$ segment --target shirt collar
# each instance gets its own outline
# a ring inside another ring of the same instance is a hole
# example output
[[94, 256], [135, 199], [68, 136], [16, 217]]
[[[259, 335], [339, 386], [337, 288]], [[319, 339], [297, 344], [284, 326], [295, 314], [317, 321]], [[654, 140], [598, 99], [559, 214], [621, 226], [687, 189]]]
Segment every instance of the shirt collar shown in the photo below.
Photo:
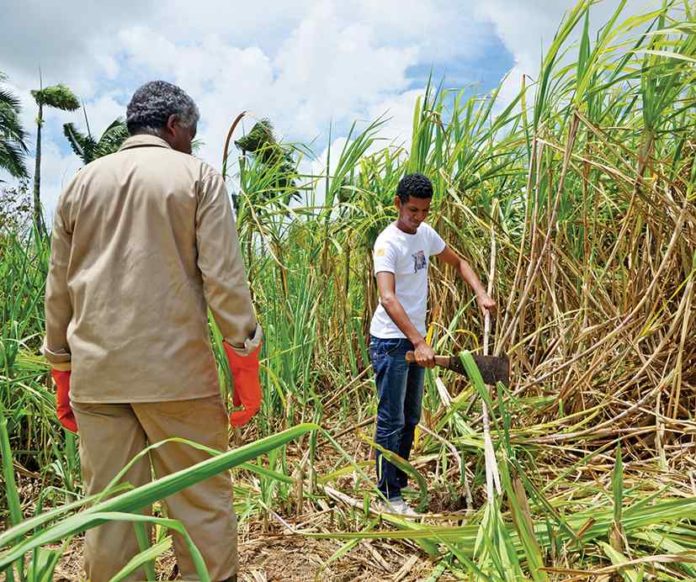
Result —
[[170, 145], [163, 139], [157, 136], [148, 134], [137, 134], [139, 135], [132, 136], [126, 139], [119, 149], [119, 151], [139, 147], [162, 147], [172, 149]]

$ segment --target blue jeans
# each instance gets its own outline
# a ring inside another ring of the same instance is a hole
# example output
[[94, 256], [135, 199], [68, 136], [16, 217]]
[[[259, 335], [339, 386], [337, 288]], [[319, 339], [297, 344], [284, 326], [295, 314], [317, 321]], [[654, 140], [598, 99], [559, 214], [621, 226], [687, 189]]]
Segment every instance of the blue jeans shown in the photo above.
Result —
[[[408, 461], [413, 441], [415, 428], [420, 421], [425, 369], [415, 364], [408, 364], [405, 359], [406, 352], [413, 349], [411, 342], [405, 339], [382, 339], [371, 336], [370, 347], [370, 356], [375, 374], [379, 401], [376, 428], [375, 442], [385, 449], [393, 452]], [[401, 497], [401, 489], [407, 486], [407, 475], [401, 470], [384, 459], [378, 450], [375, 456], [379, 490], [389, 499]]]

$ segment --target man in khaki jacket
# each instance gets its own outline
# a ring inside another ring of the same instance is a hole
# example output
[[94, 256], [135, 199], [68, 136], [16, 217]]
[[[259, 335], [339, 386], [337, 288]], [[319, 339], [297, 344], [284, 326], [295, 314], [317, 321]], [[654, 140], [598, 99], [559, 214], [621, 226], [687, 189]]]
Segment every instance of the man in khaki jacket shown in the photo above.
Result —
[[[43, 350], [58, 385], [59, 416], [66, 427], [79, 429], [81, 462], [87, 495], [97, 493], [145, 446], [172, 437], [182, 437], [222, 451], [228, 444], [227, 415], [221, 395], [208, 329], [207, 307], [221, 330], [235, 381], [235, 391], [246, 408], [232, 413], [232, 423], [243, 424], [259, 409], [258, 355], [262, 332], [254, 315], [234, 221], [223, 178], [213, 168], [190, 155], [199, 115], [195, 103], [179, 87], [157, 80], [137, 89], [126, 111], [130, 136], [118, 152], [85, 166], [62, 193], [56, 210], [46, 293], [46, 336]], [[221, 474], [164, 499], [169, 517], [181, 520], [205, 559], [212, 581], [237, 579], [236, 517], [233, 510], [230, 474]], [[112, 522], [86, 532], [85, 566], [91, 582], [109, 581], [139, 550], [132, 523]], [[207, 454], [180, 443], [168, 443], [150, 452], [155, 475], [164, 476], [209, 458]], [[180, 536], [173, 536], [179, 569], [185, 579], [196, 579], [192, 561]], [[125, 479], [137, 486], [151, 480], [151, 464], [145, 459], [130, 470]]]

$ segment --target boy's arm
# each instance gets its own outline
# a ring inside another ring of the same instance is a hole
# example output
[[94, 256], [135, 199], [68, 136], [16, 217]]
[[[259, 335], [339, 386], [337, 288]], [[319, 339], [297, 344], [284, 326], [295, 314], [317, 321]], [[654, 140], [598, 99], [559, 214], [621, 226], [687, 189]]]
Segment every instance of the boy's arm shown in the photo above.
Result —
[[380, 297], [380, 302], [392, 320], [414, 346], [415, 361], [418, 365], [426, 367], [432, 367], [435, 365], [434, 358], [434, 352], [410, 320], [403, 307], [396, 296], [395, 289], [395, 278], [393, 273], [385, 271], [381, 271], [376, 274], [376, 279]]
[[481, 311], [485, 314], [488, 312], [494, 313], [496, 309], [496, 303], [488, 294], [482, 283], [467, 261], [460, 257], [447, 245], [443, 252], [435, 256], [457, 270], [464, 281], [472, 288], [476, 295], [477, 302]]

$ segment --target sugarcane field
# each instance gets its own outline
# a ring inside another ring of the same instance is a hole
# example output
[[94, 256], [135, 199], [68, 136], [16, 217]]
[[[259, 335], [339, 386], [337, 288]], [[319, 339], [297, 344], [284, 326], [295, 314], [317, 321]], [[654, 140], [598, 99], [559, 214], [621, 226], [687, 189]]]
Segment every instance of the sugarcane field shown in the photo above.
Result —
[[0, 68], [0, 574], [7, 582], [232, 581], [247, 582], [696, 581], [696, 4], [691, 0], [488, 0], [225, 2], [35, 2], [6, 4]]

